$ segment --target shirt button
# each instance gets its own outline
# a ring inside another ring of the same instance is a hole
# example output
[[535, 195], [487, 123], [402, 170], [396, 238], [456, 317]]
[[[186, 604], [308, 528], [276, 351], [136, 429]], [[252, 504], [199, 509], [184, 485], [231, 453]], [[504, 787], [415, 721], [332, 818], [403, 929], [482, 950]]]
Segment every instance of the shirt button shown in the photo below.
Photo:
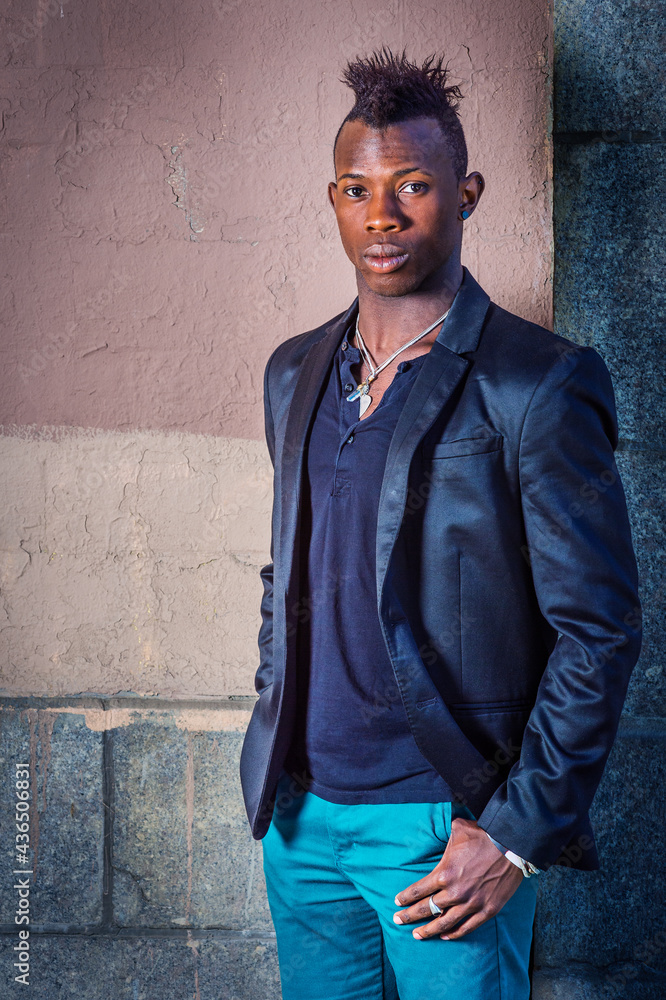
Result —
[[344, 387], [345, 392], [350, 392], [354, 389], [354, 385], [350, 383], [347, 383]]
[[348, 345], [347, 341], [343, 341], [341, 345], [341, 349], [344, 351], [347, 349]]

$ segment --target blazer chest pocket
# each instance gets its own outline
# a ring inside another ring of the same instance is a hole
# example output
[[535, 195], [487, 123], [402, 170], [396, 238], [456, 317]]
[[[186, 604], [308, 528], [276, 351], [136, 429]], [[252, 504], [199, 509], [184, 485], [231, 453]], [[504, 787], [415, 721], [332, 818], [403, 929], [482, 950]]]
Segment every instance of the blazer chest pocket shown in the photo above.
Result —
[[425, 459], [441, 459], [496, 452], [503, 448], [503, 434], [498, 434], [448, 440], [443, 440], [432, 445], [423, 447], [423, 454]]

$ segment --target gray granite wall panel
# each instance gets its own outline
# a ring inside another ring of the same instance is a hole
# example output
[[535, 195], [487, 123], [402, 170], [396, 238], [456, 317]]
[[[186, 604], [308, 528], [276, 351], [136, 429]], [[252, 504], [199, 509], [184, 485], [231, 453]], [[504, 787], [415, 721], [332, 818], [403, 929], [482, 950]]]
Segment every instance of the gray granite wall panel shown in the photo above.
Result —
[[621, 129], [645, 130], [663, 129], [666, 107], [666, 6], [662, 0], [554, 0], [555, 57], [555, 129], [564, 132]]
[[664, 385], [666, 293], [666, 212], [663, 195], [666, 178], [666, 4], [649, 0], [554, 0], [554, 312], [556, 332], [597, 349], [608, 365], [615, 387], [620, 440], [616, 458], [627, 499], [639, 569], [644, 621], [641, 656], [632, 676], [618, 736], [590, 811], [600, 852], [601, 871], [589, 873], [552, 869], [541, 883], [537, 908], [533, 996], [539, 1000], [558, 998], [632, 1000], [666, 997], [665, 847], [666, 729], [664, 655], [666, 641], [664, 541], [666, 426]]
[[194, 733], [178, 729], [173, 718], [166, 723], [162, 714], [156, 722], [145, 718], [114, 732], [115, 812], [113, 862], [115, 921], [121, 926], [224, 928], [232, 930], [272, 931], [265, 893], [260, 843], [251, 838], [237, 772], [243, 734], [219, 732]]
[[21, 855], [13, 849], [23, 833], [17, 831], [15, 819], [15, 764], [28, 763], [30, 772], [29, 831], [30, 908], [32, 920], [48, 925], [96, 924], [102, 917], [104, 812], [102, 789], [102, 734], [88, 729], [81, 715], [15, 707], [4, 704], [0, 713], [0, 762], [3, 779], [0, 786], [0, 924], [13, 924], [18, 899], [12, 883], [22, 877], [12, 873], [22, 870]]

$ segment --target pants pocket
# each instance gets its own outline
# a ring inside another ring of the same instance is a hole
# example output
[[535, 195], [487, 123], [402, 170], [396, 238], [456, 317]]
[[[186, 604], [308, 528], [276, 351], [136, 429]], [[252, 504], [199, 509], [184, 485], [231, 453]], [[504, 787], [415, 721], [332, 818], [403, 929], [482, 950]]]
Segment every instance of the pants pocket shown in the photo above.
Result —
[[458, 802], [440, 802], [432, 805], [433, 815], [433, 830], [438, 840], [445, 844], [447, 843], [451, 835], [452, 825], [452, 820], [459, 816], [469, 819], [475, 820], [476, 818], [469, 808]]
[[445, 845], [449, 839], [451, 831], [451, 812], [452, 802], [433, 803], [433, 826], [435, 835], [440, 842]]
[[455, 802], [450, 803], [448, 832], [450, 837], [451, 831], [452, 820], [459, 816], [476, 822], [476, 817], [469, 808], [461, 803]]

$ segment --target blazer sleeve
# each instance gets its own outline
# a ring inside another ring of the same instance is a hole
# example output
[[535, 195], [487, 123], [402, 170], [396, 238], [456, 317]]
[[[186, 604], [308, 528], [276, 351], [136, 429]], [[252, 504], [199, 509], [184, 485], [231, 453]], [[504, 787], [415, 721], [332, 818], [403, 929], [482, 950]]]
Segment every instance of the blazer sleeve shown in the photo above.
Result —
[[[271, 528], [270, 562], [261, 568], [260, 575], [263, 585], [263, 594], [260, 607], [261, 621], [258, 637], [260, 661], [254, 680], [255, 689], [259, 695], [272, 682], [273, 672], [273, 572], [274, 548], [273, 532]], [[273, 415], [271, 410], [269, 384], [269, 368], [275, 352], [269, 358], [265, 366], [263, 383], [265, 435], [272, 466], [275, 467], [275, 436]]]
[[478, 818], [479, 827], [542, 870], [549, 868], [573, 839], [594, 798], [614, 741], [631, 674], [641, 649], [641, 608], [638, 593], [638, 574], [624, 492], [614, 457], [618, 436], [614, 391], [610, 375], [600, 355], [592, 347], [578, 346], [562, 352], [549, 368], [534, 391], [524, 419], [519, 448], [519, 477], [529, 563], [540, 611], [558, 634], [539, 684], [536, 699], [524, 732], [521, 754]]

